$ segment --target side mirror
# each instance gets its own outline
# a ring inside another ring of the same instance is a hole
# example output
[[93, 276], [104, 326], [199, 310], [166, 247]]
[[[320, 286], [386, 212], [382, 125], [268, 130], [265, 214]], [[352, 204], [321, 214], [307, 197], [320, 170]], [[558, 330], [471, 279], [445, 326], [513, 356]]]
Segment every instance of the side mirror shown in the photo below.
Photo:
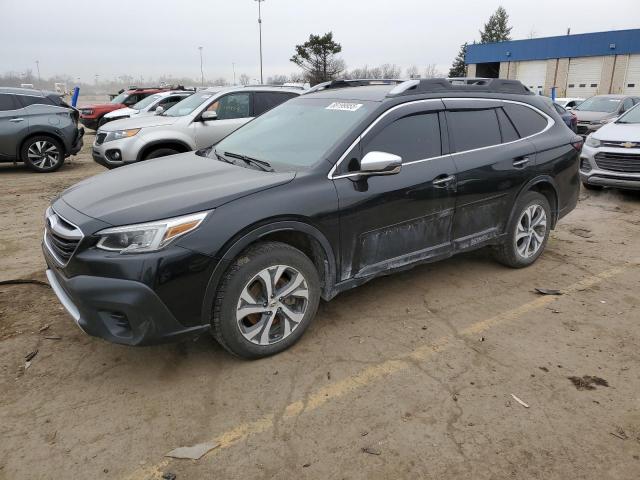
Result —
[[201, 118], [202, 121], [206, 121], [215, 120], [218, 118], [217, 113], [216, 111], [206, 111], [202, 113]]
[[377, 151], [371, 151], [363, 157], [360, 163], [360, 173], [367, 176], [384, 175], [390, 175], [399, 173], [402, 166], [402, 158], [397, 155], [389, 153]]
[[165, 110], [162, 106], [158, 106], [155, 110], [155, 114], [158, 115], [162, 115], [165, 111]]
[[571, 106], [568, 106], [564, 108], [568, 111], [571, 111], [575, 108]]

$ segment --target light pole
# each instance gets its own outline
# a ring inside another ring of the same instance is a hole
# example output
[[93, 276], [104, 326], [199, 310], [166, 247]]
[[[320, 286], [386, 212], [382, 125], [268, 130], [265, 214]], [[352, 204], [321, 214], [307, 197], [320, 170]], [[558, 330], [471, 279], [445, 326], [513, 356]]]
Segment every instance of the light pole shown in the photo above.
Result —
[[38, 82], [40, 88], [41, 86], [40, 70], [39, 67], [39, 60], [36, 60], [35, 62], [37, 67], [38, 78]]
[[200, 59], [201, 77], [201, 86], [205, 87], [204, 86], [204, 82], [203, 65], [203, 61], [202, 52], [203, 48], [204, 47], [200, 46], [197, 48], [199, 49]]
[[235, 62], [232, 62], [233, 74], [233, 84], [235, 87], [236, 83], [236, 79], [235, 66]]
[[259, 14], [258, 18], [259, 30], [259, 38], [260, 60], [260, 83], [263, 84], [263, 69], [262, 46], [262, 32], [261, 28], [262, 24], [261, 15], [261, 3], [266, 0], [253, 0], [257, 2], [258, 2], [258, 6]]

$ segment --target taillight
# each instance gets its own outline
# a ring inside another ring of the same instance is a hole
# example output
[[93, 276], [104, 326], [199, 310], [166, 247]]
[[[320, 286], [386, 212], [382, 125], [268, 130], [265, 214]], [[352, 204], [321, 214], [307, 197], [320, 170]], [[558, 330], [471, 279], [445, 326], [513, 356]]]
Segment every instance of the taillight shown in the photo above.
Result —
[[582, 148], [584, 143], [584, 139], [581, 137], [575, 137], [571, 144], [576, 151], [580, 152]]

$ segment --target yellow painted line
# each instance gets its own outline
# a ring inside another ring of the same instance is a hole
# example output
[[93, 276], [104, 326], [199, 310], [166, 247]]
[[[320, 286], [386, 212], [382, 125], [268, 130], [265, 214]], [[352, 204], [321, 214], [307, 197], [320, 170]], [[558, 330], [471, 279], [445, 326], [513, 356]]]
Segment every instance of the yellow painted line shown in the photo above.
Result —
[[[409, 360], [422, 361], [448, 348], [455, 340], [455, 336], [445, 336], [430, 344], [421, 346], [402, 356], [370, 366], [351, 376], [323, 387], [308, 397], [306, 401], [295, 401], [286, 406], [282, 418], [286, 420], [296, 417], [306, 412], [314, 411], [330, 401], [337, 399], [395, 373], [411, 368], [412, 364]], [[461, 330], [460, 335], [476, 335], [496, 326], [516, 319], [556, 301], [559, 296], [542, 296], [522, 305], [471, 325]], [[272, 429], [276, 420], [275, 414], [267, 414], [254, 421], [243, 423], [225, 432], [213, 440], [220, 445], [218, 449], [227, 448], [252, 435], [262, 433]], [[564, 289], [563, 293], [571, 293], [592, 287], [619, 274], [631, 266], [637, 266], [638, 261], [624, 266], [612, 268], [581, 280]], [[154, 465], [140, 468], [123, 478], [126, 480], [148, 480], [161, 478], [162, 470], [170, 464], [167, 458]]]

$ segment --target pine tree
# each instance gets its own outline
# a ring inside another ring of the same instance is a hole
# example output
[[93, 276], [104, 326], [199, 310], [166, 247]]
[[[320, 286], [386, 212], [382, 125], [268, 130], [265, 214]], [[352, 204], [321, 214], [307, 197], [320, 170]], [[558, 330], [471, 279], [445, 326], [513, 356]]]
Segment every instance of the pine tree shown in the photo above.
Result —
[[465, 58], [467, 50], [468, 43], [466, 41], [461, 47], [459, 52], [457, 56], [454, 60], [452, 65], [449, 71], [449, 78], [458, 77], [462, 77], [466, 76], [466, 67]]
[[508, 26], [508, 15], [505, 9], [501, 5], [490, 17], [488, 21], [484, 26], [483, 31], [480, 31], [480, 43], [485, 43], [498, 42], [510, 40], [510, 33], [513, 28]]

